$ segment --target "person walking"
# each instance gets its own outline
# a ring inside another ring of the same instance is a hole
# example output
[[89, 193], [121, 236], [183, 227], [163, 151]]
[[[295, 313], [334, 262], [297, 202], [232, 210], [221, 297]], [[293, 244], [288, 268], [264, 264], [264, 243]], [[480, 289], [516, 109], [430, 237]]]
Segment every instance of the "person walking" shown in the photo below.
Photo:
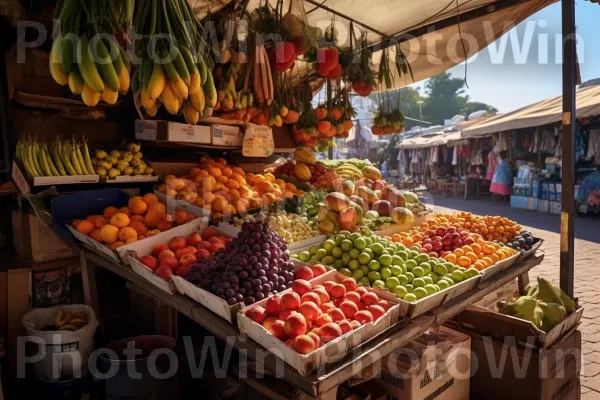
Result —
[[510, 196], [512, 194], [513, 174], [512, 168], [507, 159], [507, 152], [503, 149], [499, 154], [499, 161], [490, 186], [490, 191], [496, 200], [501, 199], [499, 198], [506, 200], [506, 196]]

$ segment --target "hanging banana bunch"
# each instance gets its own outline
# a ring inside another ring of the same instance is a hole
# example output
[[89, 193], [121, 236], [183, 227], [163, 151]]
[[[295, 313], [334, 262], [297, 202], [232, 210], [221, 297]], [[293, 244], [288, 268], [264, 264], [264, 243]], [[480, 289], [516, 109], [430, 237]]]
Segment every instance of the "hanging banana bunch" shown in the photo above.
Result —
[[53, 79], [62, 86], [67, 86], [74, 95], [81, 95], [83, 102], [90, 107], [96, 106], [101, 100], [109, 104], [116, 104], [119, 94], [126, 95], [130, 85], [130, 65], [128, 55], [118, 43], [115, 34], [120, 35], [131, 27], [133, 19], [134, 0], [63, 0], [56, 8], [54, 16], [60, 23], [60, 32], [53, 42], [50, 54], [49, 67]]
[[[172, 115], [182, 113], [188, 124], [197, 124], [206, 107], [214, 107], [217, 102], [217, 94], [211, 70], [212, 61], [205, 52], [206, 47], [202, 38], [202, 26], [195, 16], [192, 9], [186, 0], [140, 0], [137, 6], [134, 19], [136, 31], [145, 38], [138, 56], [143, 60], [141, 67], [137, 69], [133, 77], [133, 86], [136, 100], [150, 117], [154, 117], [161, 105]], [[163, 38], [156, 40], [158, 34], [166, 34], [169, 40]], [[152, 50], [148, 51], [149, 46]]]

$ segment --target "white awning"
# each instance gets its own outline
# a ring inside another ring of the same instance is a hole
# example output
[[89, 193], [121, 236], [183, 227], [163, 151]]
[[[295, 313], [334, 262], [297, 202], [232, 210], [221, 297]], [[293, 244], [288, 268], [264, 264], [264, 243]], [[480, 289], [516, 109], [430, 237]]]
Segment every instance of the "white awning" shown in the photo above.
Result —
[[440, 132], [433, 134], [424, 135], [419, 137], [404, 140], [396, 146], [399, 149], [418, 149], [444, 145], [458, 145], [462, 144], [461, 131], [456, 131], [454, 132]]

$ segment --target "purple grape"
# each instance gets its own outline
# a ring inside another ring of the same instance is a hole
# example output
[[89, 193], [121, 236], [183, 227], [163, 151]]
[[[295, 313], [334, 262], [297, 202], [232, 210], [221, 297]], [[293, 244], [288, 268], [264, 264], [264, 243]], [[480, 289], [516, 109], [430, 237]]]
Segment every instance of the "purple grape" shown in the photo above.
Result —
[[263, 286], [263, 293], [266, 294], [270, 293], [272, 289], [272, 286], [268, 283], [264, 283]]
[[279, 284], [277, 288], [278, 291], [283, 291], [287, 289], [287, 286], [283, 284]]
[[257, 271], [258, 277], [265, 277], [266, 275], [266, 271], [263, 269], [261, 269]]
[[286, 283], [284, 282], [286, 281], [285, 277], [281, 276], [278, 276], [277, 282], [280, 284]]
[[243, 288], [239, 288], [238, 290], [238, 294], [242, 295], [242, 296], [246, 294], [247, 290], [246, 289], [242, 287]]
[[235, 301], [238, 302], [243, 302], [244, 298], [243, 299], [243, 294], [241, 293], [236, 293], [234, 297]]
[[266, 276], [262, 276], [258, 278], [263, 284], [268, 282], [268, 278]]
[[250, 277], [254, 278], [258, 277], [258, 272], [255, 270], [251, 271], [250, 272]]
[[240, 279], [238, 278], [240, 277], [233, 275], [235, 276], [230, 277], [230, 282], [233, 284], [237, 284], [235, 285], [239, 284]]
[[248, 305], [254, 304], [256, 301], [256, 299], [252, 296], [247, 296], [244, 301], [245, 304]]
[[277, 282], [277, 275], [273, 273], [269, 274], [268, 273], [267, 277], [270, 282]]
[[231, 306], [235, 305], [238, 302], [240, 302], [234, 297], [230, 298], [227, 299], [227, 304]]
[[266, 258], [269, 259], [270, 259], [272, 255], [271, 256], [271, 252], [267, 250], [263, 250], [261, 253], [261, 256]]
[[243, 279], [248, 279], [249, 275], [247, 271], [242, 271], [239, 275], [240, 278]]
[[253, 256], [250, 257], [249, 260], [248, 260], [251, 265], [255, 265], [258, 261], [258, 257], [257, 257], [253, 255]]
[[264, 240], [267, 242], [271, 242], [269, 241], [273, 240], [273, 236], [272, 235], [267, 233], [268, 234], [264, 235]]
[[256, 240], [260, 239], [262, 236], [262, 235], [258, 230], [256, 231], [252, 234], [252, 237]]
[[221, 284], [221, 288], [225, 290], [228, 290], [231, 286], [232, 285], [228, 282], [224, 282]]
[[289, 254], [287, 253], [283, 253], [281, 256], [284, 261], [288, 261], [289, 259]]
[[255, 297], [257, 300], [258, 301], [263, 300], [265, 298], [265, 294], [264, 296], [263, 292], [257, 292], [259, 293], [255, 293]]
[[238, 292], [240, 288], [239, 285], [235, 284], [232, 284], [231, 287], [231, 289], [235, 291], [236, 292]]
[[245, 240], [247, 241], [245, 242], [247, 246], [251, 247], [256, 244], [256, 240], [253, 238], [251, 237]]
[[246, 289], [247, 290], [253, 289], [252, 288], [252, 283], [248, 281], [244, 281], [242, 284], [242, 288]]

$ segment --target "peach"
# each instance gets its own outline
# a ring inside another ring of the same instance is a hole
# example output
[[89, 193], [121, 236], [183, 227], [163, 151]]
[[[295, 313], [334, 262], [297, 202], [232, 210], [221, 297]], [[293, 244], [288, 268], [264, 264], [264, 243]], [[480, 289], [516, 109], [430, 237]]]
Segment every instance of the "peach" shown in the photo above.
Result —
[[359, 311], [361, 310], [365, 310], [367, 309], [367, 305], [363, 302], [362, 301], [358, 303], [358, 307]]
[[288, 336], [285, 330], [285, 322], [280, 320], [273, 322], [268, 330], [277, 338], [281, 340], [285, 340]]
[[177, 269], [176, 274], [178, 276], [185, 279], [190, 268], [190, 266], [182, 266]]
[[279, 319], [275, 317], [268, 317], [262, 322], [262, 326], [269, 331], [273, 323], [274, 323], [277, 321], [279, 321]]
[[352, 327], [353, 331], [354, 330], [358, 328], [362, 325], [359, 321], [355, 320], [351, 320], [353, 321], [350, 321], [350, 323]]
[[196, 258], [199, 259], [205, 258], [210, 256], [210, 252], [204, 249], [200, 249], [202, 250], [198, 250], [195, 254]]
[[117, 241], [110, 245], [110, 248], [115, 250], [119, 248], [120, 247], [125, 245], [125, 242], [121, 241]]
[[295, 344], [295, 339], [289, 339], [284, 342], [286, 346], [293, 348], [294, 342]]
[[155, 271], [158, 266], [158, 260], [154, 257], [153, 257], [149, 255], [141, 258], [140, 257], [140, 262], [150, 269], [150, 270]]
[[335, 305], [332, 303], [328, 302], [320, 305], [320, 308], [322, 312], [327, 313], [330, 309], [335, 308]]
[[161, 258], [165, 257], [169, 257], [176, 258], [174, 252], [170, 250], [165, 250], [160, 253], [159, 254], [157, 258], [160, 260]]
[[178, 269], [180, 265], [178, 260], [176, 258], [168, 256], [163, 257], [159, 258], [159, 265], [162, 266], [167, 266], [172, 269], [173, 273], [174, 272]]
[[[144, 216], [140, 215], [132, 215], [130, 218], [131, 223], [132, 222], [135, 221], [142, 222], [142, 224], [144, 220]], [[131, 224], [130, 225], [131, 227]]]
[[345, 286], [346, 291], [353, 291], [356, 289], [357, 285], [356, 281], [354, 278], [348, 277], [343, 280], [341, 284]]
[[119, 234], [118, 236], [120, 241], [126, 241], [131, 238], [137, 239], [138, 235], [136, 231], [133, 228], [129, 227], [125, 227], [121, 229], [120, 228]]
[[306, 302], [311, 302], [319, 306], [321, 305], [321, 299], [317, 293], [311, 292], [310, 292], [303, 294], [301, 297], [301, 304], [305, 303]]
[[96, 229], [94, 222], [87, 220], [83, 220], [78, 223], [76, 229], [80, 232], [86, 235], [88, 235], [95, 229]]
[[155, 272], [156, 275], [168, 281], [170, 280], [173, 274], [173, 270], [167, 266], [160, 266]]
[[177, 250], [185, 248], [187, 245], [186, 239], [182, 236], [177, 236], [173, 238], [167, 243], [172, 251], [177, 251]]
[[107, 244], [112, 244], [116, 242], [118, 238], [119, 229], [115, 226], [108, 224], [102, 227], [100, 232], [102, 239], [103, 242]]
[[148, 206], [148, 212], [152, 211], [162, 215], [165, 215], [167, 210], [166, 209], [166, 205], [162, 203], [158, 202]]
[[311, 352], [317, 348], [315, 343], [311, 336], [305, 335], [300, 335], [295, 338], [293, 345], [293, 349], [302, 354], [307, 354]]
[[327, 271], [326, 267], [320, 264], [316, 264], [310, 267], [313, 273], [314, 277], [316, 277], [325, 274]]
[[385, 310], [380, 306], [376, 304], [367, 307], [367, 311], [371, 313], [374, 321], [377, 321], [384, 313], [385, 315]]
[[333, 320], [331, 316], [327, 313], [324, 313], [317, 317], [315, 324], [318, 327], [320, 327], [327, 323], [333, 322]]
[[339, 298], [337, 299], [333, 299], [333, 303], [336, 308], [339, 308], [341, 304], [344, 300], [343, 298]]
[[[321, 341], [319, 336], [318, 335], [318, 329], [320, 328], [315, 328], [306, 335], [312, 338], [316, 348], [320, 347]], [[317, 332], [314, 332], [315, 329], [317, 330]]]
[[163, 232], [172, 229], [173, 225], [172, 223], [163, 218], [158, 222], [157, 226], [156, 226], [159, 231]]
[[319, 334], [320, 339], [325, 343], [327, 343], [341, 336], [342, 334], [342, 330], [339, 325], [333, 322], [328, 322], [320, 327]]
[[186, 247], [187, 248], [179, 249], [174, 252], [175, 258], [179, 259], [185, 255], [188, 254], [194, 254], [196, 253], [196, 249], [194, 248], [190, 249]]
[[96, 229], [91, 232], [90, 232], [89, 236], [93, 239], [101, 243], [103, 242], [103, 241], [101, 233], [101, 229]]
[[392, 304], [386, 300], [381, 299], [377, 304], [377, 305], [381, 307], [386, 311], [390, 308], [391, 308]]
[[329, 291], [330, 296], [336, 299], [342, 299], [344, 296], [346, 292], [346, 288], [341, 284], [334, 284]]
[[109, 219], [115, 214], [119, 211], [118, 210], [116, 207], [110, 206], [108, 207], [106, 207], [103, 212], [103, 216], [108, 219]]
[[326, 292], [324, 288], [323, 289], [319, 288], [313, 288], [312, 292], [317, 294], [320, 298], [321, 300], [321, 304], [329, 302], [330, 300], [329, 294]]
[[267, 314], [270, 316], [275, 316], [279, 315], [282, 310], [281, 300], [279, 295], [275, 294], [267, 299], [265, 306]]
[[312, 288], [311, 284], [307, 281], [303, 279], [296, 279], [292, 284], [292, 290], [297, 293], [301, 296], [305, 294], [310, 292]]
[[[162, 218], [164, 214], [158, 213], [155, 211], [148, 211], [144, 217], [144, 221], [143, 221], [146, 226], [150, 228], [156, 228], [161, 221]], [[160, 204], [162, 203], [158, 203], [156, 204]]]
[[308, 281], [314, 278], [314, 274], [312, 270], [312, 269], [307, 266], [303, 266], [296, 270], [295, 275], [297, 279], [303, 279]]
[[281, 295], [281, 302], [283, 309], [287, 309], [296, 310], [299, 308], [300, 304], [300, 297], [297, 293], [293, 292], [287, 292]]
[[343, 320], [338, 322], [338, 326], [339, 326], [342, 332], [342, 334], [344, 334], [352, 330], [353, 330], [353, 328], [351, 322], [347, 320]]
[[174, 220], [176, 225], [181, 225], [187, 222], [188, 215], [187, 212], [186, 212], [182, 210], [177, 210], [175, 211]]
[[354, 315], [354, 319], [360, 323], [362, 325], [373, 321], [373, 316], [369, 311], [365, 310], [360, 310]]
[[170, 250], [167, 244], [161, 243], [154, 245], [152, 252], [151, 253], [154, 257], [158, 257], [161, 252], [165, 250]]
[[368, 292], [362, 296], [362, 301], [368, 306], [375, 304], [376, 304], [379, 302], [379, 298], [378, 297], [375, 293], [371, 292]]
[[119, 207], [118, 213], [120, 213], [124, 214], [128, 217], [131, 217], [133, 215], [131, 211], [128, 207], [121, 207], [120, 209]]
[[312, 286], [314, 291], [315, 288], [316, 289], [325, 289], [325, 287], [324, 286], [320, 284], [317, 284]]
[[179, 260], [179, 264], [182, 266], [188, 266], [196, 262], [197, 260], [194, 254], [184, 254]]
[[368, 291], [365, 287], [357, 287], [354, 291], [358, 293], [361, 297], [365, 294], [369, 292]]
[[147, 226], [144, 223], [137, 220], [131, 220], [131, 221], [128, 227], [135, 230], [138, 236], [145, 235], [147, 234], [148, 230]]
[[342, 310], [338, 308], [331, 308], [327, 313], [331, 318], [334, 322], [340, 321], [346, 319], [346, 317]]
[[336, 282], [334, 281], [327, 281], [323, 283], [323, 285], [325, 289], [329, 294], [331, 290], [336, 284]]
[[297, 311], [289, 309], [285, 310], [283, 310], [279, 313], [278, 318], [283, 321], [287, 321], [285, 320], [291, 315], [297, 312]]
[[261, 306], [257, 306], [259, 305], [253, 307], [246, 311], [245, 315], [256, 323], [261, 324], [264, 322], [267, 317], [267, 314], [265, 309]]
[[195, 246], [199, 243], [202, 242], [202, 238], [200, 234], [196, 232], [195, 232], [193, 233], [192, 233], [186, 237], [186, 242], [188, 246]]
[[339, 309], [342, 311], [346, 318], [351, 319], [352, 319], [355, 313], [359, 311], [358, 308], [357, 304], [351, 301], [347, 300], [346, 300], [341, 303], [341, 304]]
[[307, 330], [307, 323], [305, 318], [302, 314], [298, 313], [294, 313], [285, 320], [285, 324], [284, 328], [287, 335], [292, 338], [296, 338], [297, 336], [305, 334]]
[[127, 245], [134, 243], [138, 241], [138, 239], [133, 237], [131, 237], [129, 238], [125, 241], [126, 246]]
[[347, 291], [345, 295], [344, 294], [344, 299], [352, 302], [358, 305], [358, 304], [361, 300], [361, 295], [354, 291]]
[[312, 302], [305, 302], [300, 306], [299, 311], [305, 318], [307, 322], [312, 322], [316, 320], [319, 315], [320, 310], [316, 304]]
[[123, 213], [120, 212], [115, 214], [110, 218], [110, 224], [120, 229], [128, 226], [130, 222], [129, 216]]

